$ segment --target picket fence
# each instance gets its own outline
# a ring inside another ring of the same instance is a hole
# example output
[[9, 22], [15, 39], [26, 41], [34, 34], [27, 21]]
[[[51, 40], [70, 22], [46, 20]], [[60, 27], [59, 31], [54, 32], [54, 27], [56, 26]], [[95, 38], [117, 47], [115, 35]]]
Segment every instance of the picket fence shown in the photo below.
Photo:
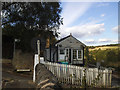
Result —
[[107, 69], [107, 68], [103, 70], [101, 70], [97, 68], [87, 68], [78, 66], [70, 65], [61, 64], [48, 62], [44, 63], [44, 64], [47, 68], [49, 70], [54, 74], [52, 75], [55, 75], [61, 83], [63, 83], [82, 86], [84, 83], [86, 79], [86, 85], [90, 86], [99, 87], [111, 87], [112, 71], [112, 70]]

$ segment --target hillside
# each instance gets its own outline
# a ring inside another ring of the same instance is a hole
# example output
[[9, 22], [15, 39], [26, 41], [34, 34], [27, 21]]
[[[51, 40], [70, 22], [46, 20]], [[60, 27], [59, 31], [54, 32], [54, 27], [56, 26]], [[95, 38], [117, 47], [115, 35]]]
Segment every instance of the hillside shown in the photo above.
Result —
[[98, 50], [99, 49], [103, 50], [110, 49], [118, 49], [118, 48], [120, 45], [120, 44], [109, 44], [111, 45], [107, 45], [95, 46], [87, 46], [89, 47], [89, 51]]
[[88, 46], [89, 50], [89, 63], [97, 65], [96, 64], [96, 62], [100, 62], [101, 64], [101, 66], [108, 67], [113, 67], [117, 70], [120, 71], [120, 49], [119, 48], [120, 44], [110, 44], [112, 45], [108, 45], [96, 46]]

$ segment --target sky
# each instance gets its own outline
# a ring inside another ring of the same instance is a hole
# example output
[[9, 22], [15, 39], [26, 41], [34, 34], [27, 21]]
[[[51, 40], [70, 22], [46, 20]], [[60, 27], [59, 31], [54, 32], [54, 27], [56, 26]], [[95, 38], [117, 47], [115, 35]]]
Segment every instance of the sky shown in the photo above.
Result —
[[63, 18], [63, 25], [60, 26], [60, 31], [59, 29], [60, 35], [59, 39], [60, 39], [66, 36], [70, 35], [70, 33], [76, 38], [88, 46], [96, 46], [101, 45], [114, 44], [118, 43], [118, 2], [61, 2], [62, 11], [61, 15]]

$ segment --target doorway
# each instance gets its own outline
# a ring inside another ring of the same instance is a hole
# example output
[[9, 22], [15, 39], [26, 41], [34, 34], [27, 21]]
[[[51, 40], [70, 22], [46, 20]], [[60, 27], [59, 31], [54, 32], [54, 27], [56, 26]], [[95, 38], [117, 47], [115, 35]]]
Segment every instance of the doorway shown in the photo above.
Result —
[[71, 63], [71, 49], [70, 48], [66, 48], [65, 51], [65, 61]]

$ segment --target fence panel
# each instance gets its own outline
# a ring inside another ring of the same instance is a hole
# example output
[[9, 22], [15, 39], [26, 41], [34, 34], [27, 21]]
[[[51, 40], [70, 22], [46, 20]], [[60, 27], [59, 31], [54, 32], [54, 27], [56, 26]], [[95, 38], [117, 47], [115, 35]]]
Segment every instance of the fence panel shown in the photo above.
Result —
[[92, 85], [96, 87], [104, 86], [105, 87], [111, 87], [112, 72], [113, 71], [108, 69], [102, 70], [97, 69], [99, 68], [88, 68], [71, 65], [67, 65], [55, 63], [47, 62], [45, 63], [44, 63], [48, 70], [50, 70], [58, 79], [61, 83], [65, 83], [70, 84], [77, 85], [81, 86], [83, 84], [84, 74], [86, 77], [86, 84], [90, 86]]

